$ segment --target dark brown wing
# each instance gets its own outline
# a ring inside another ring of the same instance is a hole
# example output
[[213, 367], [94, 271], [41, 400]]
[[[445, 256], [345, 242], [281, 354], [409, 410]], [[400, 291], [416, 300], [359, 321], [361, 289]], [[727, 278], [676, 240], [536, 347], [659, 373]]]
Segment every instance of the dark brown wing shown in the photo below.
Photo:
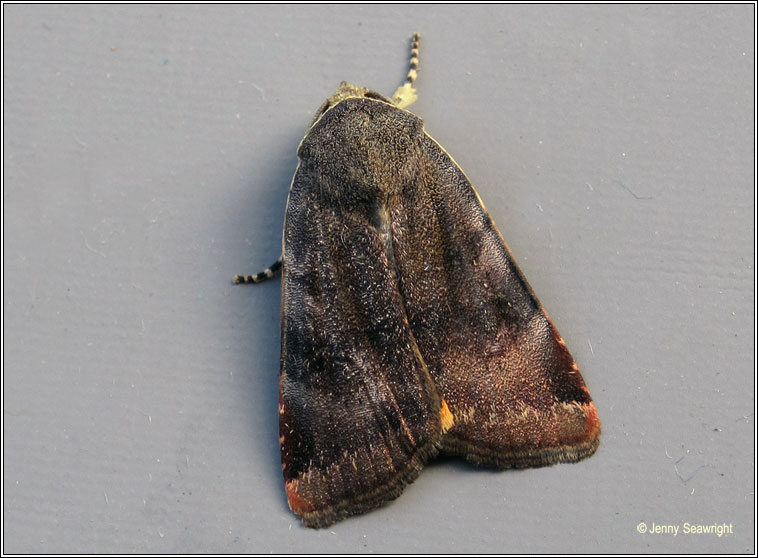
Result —
[[596, 449], [600, 426], [593, 403], [571, 356], [522, 276], [468, 180], [444, 150], [423, 132], [421, 119], [379, 100], [350, 98], [328, 109], [313, 126], [299, 147], [300, 165], [293, 182], [285, 222], [280, 427], [285, 484], [290, 507], [310, 526], [324, 526], [350, 515], [362, 513], [398, 495], [438, 447], [484, 465], [528, 467], [581, 459]]
[[[392, 267], [392, 247], [386, 209], [368, 173], [372, 158], [360, 144], [364, 112], [342, 114], [350, 103], [343, 103], [331, 109], [304, 139], [299, 153], [301, 161], [289, 195], [284, 234], [282, 365], [280, 392], [280, 431], [284, 479], [289, 506], [310, 527], [322, 527], [351, 515], [365, 512], [396, 496], [416, 477], [424, 462], [438, 450], [445, 408], [414, 341]], [[353, 159], [351, 150], [361, 151]]]
[[424, 167], [419, 171], [417, 180], [408, 182], [402, 194], [391, 199], [390, 205], [395, 259], [400, 289], [413, 335], [439, 391], [451, 410], [456, 424], [442, 437], [442, 451], [463, 456], [475, 463], [503, 468], [539, 466], [564, 461], [576, 461], [595, 452], [600, 430], [596, 409], [572, 356], [525, 279], [469, 181], [451, 157], [428, 134], [423, 136], [422, 147]]

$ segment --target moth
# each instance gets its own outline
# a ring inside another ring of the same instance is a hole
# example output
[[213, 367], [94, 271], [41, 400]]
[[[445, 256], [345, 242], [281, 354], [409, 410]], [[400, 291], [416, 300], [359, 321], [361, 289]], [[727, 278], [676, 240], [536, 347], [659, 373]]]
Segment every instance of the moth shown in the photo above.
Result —
[[416, 99], [419, 35], [412, 38], [410, 72], [392, 98], [345, 82], [321, 105], [298, 148], [299, 163], [288, 194], [281, 260], [261, 274], [235, 277], [235, 283], [256, 283], [282, 273], [281, 365], [279, 407], [282, 466], [288, 505], [307, 527], [324, 527], [349, 516], [367, 512], [398, 496], [418, 475], [425, 463], [440, 452], [460, 456], [475, 464], [498, 469], [536, 467], [584, 459], [597, 449], [601, 427], [594, 403], [572, 356], [525, 278], [469, 180], [447, 151], [424, 130], [422, 119], [405, 109]]

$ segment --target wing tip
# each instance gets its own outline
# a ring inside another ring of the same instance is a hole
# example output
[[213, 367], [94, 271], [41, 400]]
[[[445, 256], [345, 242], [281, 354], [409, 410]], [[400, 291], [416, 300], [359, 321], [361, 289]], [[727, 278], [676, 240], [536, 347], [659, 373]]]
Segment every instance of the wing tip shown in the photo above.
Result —
[[[301, 493], [299, 478], [285, 481], [285, 489], [289, 507], [301, 520], [306, 527], [313, 528], [324, 528], [352, 516], [359, 515], [380, 507], [397, 498], [404, 490], [410, 484], [418, 477], [426, 462], [436, 456], [439, 450], [437, 442], [429, 442], [423, 447], [419, 448], [405, 468], [397, 473], [390, 481], [368, 492], [362, 492], [350, 498], [345, 498], [334, 504], [321, 506], [305, 497]], [[312, 500], [326, 495], [317, 493]]]

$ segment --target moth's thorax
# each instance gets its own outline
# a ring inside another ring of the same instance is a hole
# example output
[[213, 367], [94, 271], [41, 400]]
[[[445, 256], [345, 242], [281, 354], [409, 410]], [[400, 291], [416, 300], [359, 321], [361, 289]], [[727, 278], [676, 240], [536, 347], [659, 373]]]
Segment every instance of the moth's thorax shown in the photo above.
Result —
[[[420, 145], [424, 134], [422, 121], [418, 116], [396, 107], [386, 97], [374, 98], [371, 91], [344, 83], [327, 103], [336, 102], [327, 108], [310, 128], [300, 144], [298, 155], [301, 161], [300, 169], [306, 173], [310, 169], [318, 169], [321, 184], [338, 195], [346, 189], [354, 190], [359, 189], [375, 192], [397, 193], [405, 180], [417, 173]], [[368, 95], [357, 96], [361, 91]]]
[[380, 94], [365, 88], [354, 85], [347, 82], [343, 81], [338, 88], [319, 108], [314, 116], [311, 127], [329, 110], [341, 102], [351, 98], [370, 98], [377, 99], [392, 105], [392, 101]]
[[360, 87], [343, 81], [333, 95], [331, 95], [327, 101], [327, 105], [331, 107], [336, 105], [340, 102], [349, 98], [355, 97], [359, 98], [364, 97], [370, 91], [366, 88]]

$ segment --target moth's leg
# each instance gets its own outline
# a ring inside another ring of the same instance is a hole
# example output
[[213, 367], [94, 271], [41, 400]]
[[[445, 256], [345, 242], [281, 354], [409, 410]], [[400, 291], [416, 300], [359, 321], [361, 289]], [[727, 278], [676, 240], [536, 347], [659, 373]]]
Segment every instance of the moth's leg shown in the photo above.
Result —
[[253, 275], [235, 275], [232, 281], [236, 284], [255, 284], [260, 283], [278, 276], [281, 273], [282, 259], [281, 255], [278, 260], [268, 268], [261, 272]]

